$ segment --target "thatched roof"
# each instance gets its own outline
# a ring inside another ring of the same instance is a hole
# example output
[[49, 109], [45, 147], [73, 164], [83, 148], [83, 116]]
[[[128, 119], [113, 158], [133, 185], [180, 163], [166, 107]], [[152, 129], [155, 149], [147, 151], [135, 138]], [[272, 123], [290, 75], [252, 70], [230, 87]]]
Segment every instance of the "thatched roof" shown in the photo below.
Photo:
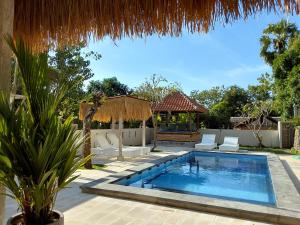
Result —
[[14, 37], [21, 36], [37, 50], [43, 50], [50, 44], [58, 45], [73, 44], [92, 38], [97, 40], [102, 38], [107, 35], [113, 39], [117, 39], [125, 36], [132, 37], [148, 35], [155, 33], [162, 35], [180, 35], [184, 26], [190, 32], [205, 32], [214, 26], [215, 22], [228, 23], [238, 19], [247, 17], [263, 10], [272, 11], [277, 11], [279, 10], [299, 13], [299, 0], [113, 0], [15, 0], [14, 29]]
[[[96, 113], [93, 118], [94, 121], [109, 122], [112, 120], [118, 121], [120, 117], [125, 121], [136, 120], [140, 121], [149, 119], [152, 115], [150, 105], [148, 101], [131, 96], [118, 96], [114, 97], [111, 97], [107, 99], [101, 107], [99, 107]], [[80, 105], [79, 118], [81, 120], [83, 120], [90, 106], [89, 103], [82, 102]]]

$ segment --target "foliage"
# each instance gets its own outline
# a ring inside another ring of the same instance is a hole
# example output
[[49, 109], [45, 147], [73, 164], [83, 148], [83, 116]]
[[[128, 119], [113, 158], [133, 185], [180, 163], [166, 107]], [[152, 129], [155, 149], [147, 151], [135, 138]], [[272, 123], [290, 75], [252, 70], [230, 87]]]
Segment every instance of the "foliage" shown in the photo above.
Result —
[[240, 146], [240, 150], [252, 151], [257, 152], [257, 151], [264, 152], [268, 152], [276, 154], [288, 154], [295, 155], [295, 153], [289, 149], [276, 148], [268, 147], [264, 147], [258, 148], [260, 147], [246, 146]]
[[72, 174], [88, 159], [81, 159], [76, 156], [78, 149], [82, 143], [72, 124], [73, 117], [69, 117], [62, 121], [57, 117], [56, 111], [59, 105], [66, 94], [68, 86], [63, 83], [57, 86], [53, 87], [49, 80], [49, 69], [46, 55], [34, 56], [21, 40], [15, 43], [11, 38], [6, 38], [9, 44], [18, 61], [19, 69], [18, 75], [22, 85], [22, 91], [27, 99], [17, 106], [13, 103], [10, 105], [8, 96], [2, 92], [0, 97], [0, 182], [11, 192], [10, 196], [16, 200], [23, 214], [24, 224], [29, 225], [42, 224], [47, 224], [54, 219], [52, 211], [58, 191], [65, 187], [77, 177]]
[[273, 80], [270, 74], [266, 73], [267, 74], [263, 74], [257, 79], [259, 83], [258, 85], [249, 85], [248, 88], [248, 92], [250, 99], [250, 101], [254, 102], [255, 101], [264, 101], [271, 100], [273, 97]]
[[116, 77], [112, 77], [110, 78], [105, 78], [101, 81], [97, 80], [92, 80], [87, 87], [87, 93], [91, 94], [95, 92], [101, 92], [108, 97], [120, 95], [128, 95], [132, 93], [134, 91], [127, 86], [128, 85], [122, 84]]
[[243, 108], [243, 117], [245, 118], [244, 123], [253, 133], [259, 144], [259, 148], [263, 147], [262, 141], [262, 136], [260, 133], [263, 126], [266, 123], [269, 116], [273, 109], [273, 101], [257, 101], [250, 103], [246, 104]]
[[273, 92], [277, 109], [283, 118], [291, 118], [293, 115], [293, 109], [294, 105], [299, 107], [300, 103], [300, 37], [300, 33], [295, 24], [290, 23], [284, 20], [283, 20], [276, 24], [270, 24], [264, 31], [261, 40], [261, 55], [268, 64], [272, 66], [273, 76], [274, 81], [273, 88]]
[[49, 65], [52, 69], [52, 77], [55, 84], [58, 85], [61, 83], [66, 83], [69, 85], [68, 90], [59, 107], [59, 112], [61, 116], [65, 118], [70, 115], [77, 116], [78, 114], [79, 108], [78, 106], [79, 102], [85, 98], [85, 92], [83, 89], [84, 80], [85, 81], [93, 77], [94, 75], [92, 71], [89, 67], [90, 63], [89, 56], [96, 60], [100, 60], [101, 55], [93, 51], [83, 52], [83, 48], [86, 46], [83, 42], [78, 45], [74, 46], [66, 46], [62, 48], [58, 49], [53, 52], [48, 53], [49, 57]]
[[190, 95], [193, 99], [197, 100], [200, 104], [204, 105], [207, 109], [211, 109], [214, 105], [221, 101], [224, 95], [225, 91], [225, 90], [224, 86], [218, 86], [214, 87], [210, 88], [212, 89], [200, 91], [196, 90], [193, 90]]
[[182, 89], [178, 83], [174, 83], [168, 82], [169, 81], [165, 78], [159, 75], [153, 74], [150, 78], [146, 79], [144, 83], [143, 83], [139, 86], [135, 88], [134, 93], [137, 96], [145, 99], [151, 102], [151, 105], [154, 106], [163, 100], [163, 98], [167, 96], [169, 94], [175, 91], [181, 91]]
[[[97, 170], [102, 170], [107, 167], [106, 166], [105, 164], [104, 164], [93, 164], [92, 167], [92, 169]], [[83, 166], [82, 166], [78, 169], [85, 170], [87, 169]]]
[[263, 34], [260, 40], [261, 44], [261, 48], [260, 55], [264, 58], [265, 62], [272, 66], [273, 65], [273, 61], [288, 48], [289, 43], [295, 36], [299, 34], [299, 32], [295, 24], [289, 22], [285, 20], [281, 20], [279, 23], [275, 24], [269, 24], [269, 25], [265, 30], [264, 28]]
[[300, 106], [300, 36], [299, 36], [293, 40], [286, 51], [277, 57], [273, 62], [273, 74], [275, 81], [275, 91], [277, 99], [277, 104], [281, 112], [285, 118], [292, 117], [293, 113], [293, 108], [294, 104]]
[[230, 125], [230, 117], [235, 116], [241, 116], [243, 106], [247, 104], [249, 101], [249, 96], [246, 90], [237, 86], [231, 86], [225, 90], [224, 94], [221, 101], [216, 104], [211, 108], [210, 113], [216, 117], [219, 118], [220, 126], [223, 127], [229, 127]]

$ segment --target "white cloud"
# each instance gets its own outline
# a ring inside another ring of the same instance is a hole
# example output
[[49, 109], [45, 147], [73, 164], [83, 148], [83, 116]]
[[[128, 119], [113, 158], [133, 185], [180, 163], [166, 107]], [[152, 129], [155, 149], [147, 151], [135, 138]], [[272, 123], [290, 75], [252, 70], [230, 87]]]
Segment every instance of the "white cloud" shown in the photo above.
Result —
[[260, 65], [251, 66], [247, 65], [242, 65], [238, 67], [227, 70], [221, 71], [218, 72], [225, 74], [224, 75], [230, 78], [240, 78], [240, 77], [255, 73], [259, 74], [262, 73], [266, 72], [270, 70], [270, 67], [265, 64], [262, 64]]

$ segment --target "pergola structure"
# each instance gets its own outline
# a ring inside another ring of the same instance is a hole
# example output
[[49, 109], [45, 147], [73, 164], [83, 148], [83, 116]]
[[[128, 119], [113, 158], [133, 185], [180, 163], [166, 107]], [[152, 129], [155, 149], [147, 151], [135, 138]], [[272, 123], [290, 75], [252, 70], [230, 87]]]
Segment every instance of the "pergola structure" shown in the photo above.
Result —
[[[150, 105], [148, 101], [131, 96], [116, 96], [107, 98], [101, 106], [97, 110], [93, 118], [93, 121], [106, 122], [112, 122], [112, 128], [114, 132], [118, 133], [119, 140], [119, 155], [118, 159], [123, 160], [122, 151], [122, 139], [123, 121], [142, 121], [142, 146], [145, 147], [146, 143], [146, 121], [151, 117], [152, 113]], [[79, 120], [83, 120], [90, 107], [90, 104], [85, 102], [80, 103]], [[115, 124], [117, 120], [119, 123], [118, 132], [115, 129]]]
[[[14, 36], [16, 38], [20, 37], [27, 41], [37, 51], [42, 51], [49, 47], [62, 46], [66, 44], [74, 44], [82, 41], [86, 41], [90, 38], [97, 40], [107, 36], [116, 39], [126, 36], [133, 37], [139, 37], [156, 33], [159, 35], [180, 35], [184, 27], [190, 32], [207, 32], [216, 22], [220, 22], [224, 24], [259, 13], [264, 10], [271, 11], [282, 11], [290, 13], [299, 13], [300, 0], [239, 0], [235, 1], [223, 0], [149, 0], [145, 1], [139, 0], [117, 0], [117, 1], [105, 0], [0, 0], [0, 74], [1, 78], [0, 87], [0, 91], [4, 91], [9, 92], [11, 83], [11, 65], [10, 57], [12, 54], [2, 37], [7, 34]], [[4, 196], [0, 195], [0, 224], [3, 217]], [[0, 191], [3, 192], [2, 186], [0, 186]]]
[[[160, 115], [161, 119], [157, 133], [157, 140], [161, 141], [192, 142], [200, 140], [200, 134], [199, 130], [200, 120], [200, 114], [208, 111], [205, 107], [198, 103], [181, 92], [173, 92], [167, 96], [155, 107], [154, 112]], [[180, 114], [185, 114], [187, 118], [188, 122], [183, 124], [178, 122]]]

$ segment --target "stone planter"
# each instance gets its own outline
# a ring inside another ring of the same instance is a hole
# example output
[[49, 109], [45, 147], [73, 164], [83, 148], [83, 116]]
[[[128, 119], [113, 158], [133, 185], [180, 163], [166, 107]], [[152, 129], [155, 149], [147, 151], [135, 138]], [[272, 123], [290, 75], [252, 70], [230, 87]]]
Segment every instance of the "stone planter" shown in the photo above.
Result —
[[[64, 225], [64, 217], [63, 213], [62, 213], [58, 211], [54, 210], [53, 212], [56, 214], [58, 219], [54, 222], [47, 224], [48, 225]], [[19, 225], [18, 220], [20, 220], [22, 216], [22, 214], [20, 213], [18, 213], [9, 218], [6, 225]]]

